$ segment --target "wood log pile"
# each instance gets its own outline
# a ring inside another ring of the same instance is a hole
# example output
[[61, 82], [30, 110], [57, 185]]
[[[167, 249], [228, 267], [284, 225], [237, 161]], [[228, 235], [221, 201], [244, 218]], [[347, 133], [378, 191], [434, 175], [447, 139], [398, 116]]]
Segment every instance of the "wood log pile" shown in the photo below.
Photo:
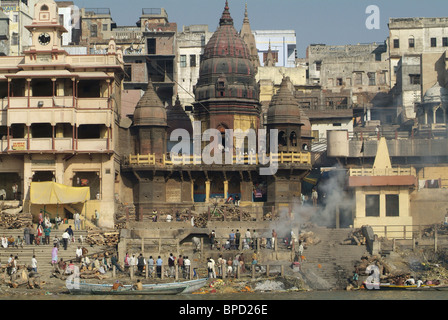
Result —
[[86, 242], [91, 245], [106, 246], [115, 246], [118, 244], [119, 240], [119, 232], [117, 231], [112, 232], [90, 231], [87, 236], [86, 238]]
[[321, 238], [320, 240], [312, 231], [307, 231], [309, 232], [304, 232], [299, 235], [298, 240], [303, 242], [304, 247], [315, 245], [321, 242]]
[[341, 244], [350, 245], [365, 245], [366, 243], [366, 239], [364, 235], [363, 234], [362, 229], [358, 228], [350, 232], [348, 236]]
[[194, 216], [194, 226], [200, 228], [205, 228], [207, 227], [208, 219], [208, 213], [206, 212], [204, 212], [200, 214]]
[[[210, 221], [251, 221], [252, 217], [250, 213], [238, 207], [223, 205], [221, 206], [219, 206], [219, 212], [214, 212], [215, 208], [210, 208]], [[207, 224], [209, 220], [209, 215], [208, 211], [198, 214], [192, 213], [194, 217], [194, 226], [196, 227], [203, 228], [207, 227]]]
[[32, 215], [28, 213], [10, 213], [3, 211], [0, 214], [0, 226], [1, 228], [12, 229], [19, 229], [31, 224], [32, 224]]

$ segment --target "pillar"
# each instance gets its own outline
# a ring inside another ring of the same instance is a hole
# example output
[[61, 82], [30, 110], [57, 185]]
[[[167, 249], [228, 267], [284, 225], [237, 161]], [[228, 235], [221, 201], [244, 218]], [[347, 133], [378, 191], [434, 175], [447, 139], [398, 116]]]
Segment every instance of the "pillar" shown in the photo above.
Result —
[[207, 204], [210, 200], [210, 180], [206, 180], [208, 181], [205, 181], [205, 185], [206, 197], [205, 201]]
[[225, 180], [224, 183], [224, 199], [226, 200], [228, 197], [228, 181]]

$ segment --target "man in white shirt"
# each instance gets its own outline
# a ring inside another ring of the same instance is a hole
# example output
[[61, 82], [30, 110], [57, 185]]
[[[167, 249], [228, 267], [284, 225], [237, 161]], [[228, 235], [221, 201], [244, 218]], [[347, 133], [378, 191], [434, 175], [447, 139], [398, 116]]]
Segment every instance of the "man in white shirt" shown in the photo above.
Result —
[[78, 248], [76, 250], [76, 258], [78, 262], [80, 262], [82, 258], [83, 253], [81, 248], [79, 245]]
[[32, 271], [37, 273], [37, 258], [36, 260], [35, 256], [34, 254], [31, 260], [31, 265]]
[[62, 235], [63, 244], [64, 248], [64, 250], [67, 250], [68, 240], [69, 242], [70, 236], [66, 230]]
[[80, 221], [80, 216], [78, 212], [77, 211], [74, 215], [74, 219], [75, 227], [76, 230], [80, 230], [81, 220]]
[[185, 272], [186, 278], [189, 278], [190, 274], [190, 270], [191, 262], [188, 257], [187, 255], [184, 259]]

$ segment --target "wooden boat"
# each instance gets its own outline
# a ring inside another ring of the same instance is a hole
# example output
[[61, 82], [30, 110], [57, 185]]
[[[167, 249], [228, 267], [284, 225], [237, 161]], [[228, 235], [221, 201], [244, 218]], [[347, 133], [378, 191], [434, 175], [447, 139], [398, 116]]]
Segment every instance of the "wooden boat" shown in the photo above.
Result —
[[397, 285], [388, 283], [372, 284], [367, 283], [363, 283], [364, 287], [369, 290], [404, 290], [421, 291], [434, 290], [441, 291], [448, 290], [448, 286], [437, 285], [433, 284], [427, 285], [422, 285], [418, 286], [417, 284], [413, 285]]
[[125, 285], [117, 290], [112, 290], [113, 286], [112, 284], [93, 284], [84, 282], [70, 286], [69, 291], [71, 294], [84, 295], [174, 295], [184, 293], [190, 293], [197, 290], [206, 284], [207, 278], [188, 281], [167, 283], [155, 284], [146, 284], [142, 285], [143, 290], [135, 290], [132, 285]]

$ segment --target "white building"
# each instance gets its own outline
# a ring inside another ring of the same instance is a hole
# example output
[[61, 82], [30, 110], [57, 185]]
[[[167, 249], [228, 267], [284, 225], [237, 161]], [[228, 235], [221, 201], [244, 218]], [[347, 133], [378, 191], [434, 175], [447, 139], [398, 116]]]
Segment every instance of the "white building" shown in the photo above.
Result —
[[183, 26], [183, 31], [178, 33], [177, 36], [178, 58], [177, 63], [178, 77], [177, 82], [178, 86], [177, 90], [180, 102], [184, 106], [192, 104], [195, 100], [193, 89], [196, 84], [199, 77], [200, 62], [200, 58], [207, 43], [213, 34], [213, 32], [208, 32], [208, 25], [192, 25], [190, 26]]
[[389, 36], [388, 40], [389, 44], [390, 64], [391, 88], [396, 84], [396, 72], [398, 68], [398, 64], [403, 55], [430, 53], [444, 53], [448, 48], [448, 17], [440, 18], [391, 18], [389, 21]]
[[296, 65], [295, 61], [297, 57], [297, 47], [296, 32], [293, 30], [254, 30], [253, 33], [255, 37], [256, 44], [261, 65], [263, 65], [268, 51], [270, 47], [276, 62], [274, 66], [287, 67], [295, 67]]
[[10, 19], [9, 28], [9, 36], [10, 42], [9, 55], [14, 56], [21, 55], [31, 44], [31, 33], [24, 27], [32, 23], [34, 14], [34, 7], [37, 0], [30, 0], [26, 1], [20, 0], [9, 0], [7, 1], [0, 1], [1, 9]]

